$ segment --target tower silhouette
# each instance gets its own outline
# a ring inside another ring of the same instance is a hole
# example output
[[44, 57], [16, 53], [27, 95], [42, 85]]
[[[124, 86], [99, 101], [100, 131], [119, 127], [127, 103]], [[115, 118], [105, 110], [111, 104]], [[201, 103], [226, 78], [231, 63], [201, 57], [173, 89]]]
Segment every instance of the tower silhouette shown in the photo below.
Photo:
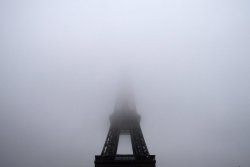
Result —
[[[140, 125], [140, 115], [137, 114], [133, 97], [126, 93], [117, 99], [114, 113], [110, 117], [110, 123], [111, 123], [110, 127], [101, 155], [95, 155], [95, 167], [155, 167], [155, 155], [150, 155], [146, 145]], [[118, 143], [119, 141], [119, 135], [130, 135], [131, 139], [133, 154], [117, 154]]]

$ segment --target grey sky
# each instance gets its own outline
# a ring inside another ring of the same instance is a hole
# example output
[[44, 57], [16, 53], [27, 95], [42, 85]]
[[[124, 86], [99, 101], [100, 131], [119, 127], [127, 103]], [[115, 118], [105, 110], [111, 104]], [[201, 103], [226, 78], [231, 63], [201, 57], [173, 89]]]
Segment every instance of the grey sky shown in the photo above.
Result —
[[134, 87], [138, 112], [142, 115], [142, 130], [151, 154], [156, 154], [157, 166], [179, 167], [183, 166], [202, 167], [249, 167], [250, 163], [250, 85], [250, 1], [244, 0], [174, 0], [170, 1], [150, 0], [94, 0], [90, 1], [78, 0], [61, 1], [51, 0], [0, 0], [0, 143], [0, 167], [82, 167], [93, 166], [94, 155], [100, 153], [109, 127], [108, 116], [113, 110], [117, 88], [125, 73], [129, 75]]

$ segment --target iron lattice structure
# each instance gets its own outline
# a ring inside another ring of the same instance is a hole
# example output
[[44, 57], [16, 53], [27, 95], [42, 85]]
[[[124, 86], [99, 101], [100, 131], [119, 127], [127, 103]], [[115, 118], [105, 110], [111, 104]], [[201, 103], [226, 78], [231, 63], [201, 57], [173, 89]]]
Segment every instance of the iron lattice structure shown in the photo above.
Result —
[[[110, 120], [111, 124], [101, 155], [95, 155], [95, 167], [155, 167], [155, 155], [150, 155], [146, 145], [140, 125], [140, 115], [137, 114], [134, 104], [129, 103], [128, 99], [124, 98], [116, 104], [115, 112], [110, 116]], [[119, 141], [119, 136], [122, 134], [130, 135], [131, 139], [133, 154], [117, 154], [117, 150]]]

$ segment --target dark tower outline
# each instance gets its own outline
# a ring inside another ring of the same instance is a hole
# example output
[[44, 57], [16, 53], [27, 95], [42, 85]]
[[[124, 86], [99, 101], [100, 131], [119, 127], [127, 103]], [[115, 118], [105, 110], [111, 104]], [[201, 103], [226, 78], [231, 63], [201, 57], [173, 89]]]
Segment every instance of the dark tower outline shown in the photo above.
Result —
[[[137, 114], [133, 96], [132, 96], [126, 92], [118, 98], [115, 106], [115, 110], [110, 117], [110, 127], [106, 139], [105, 143], [102, 150], [101, 155], [95, 155], [95, 167], [155, 167], [156, 160], [155, 159], [155, 155], [150, 155], [141, 129], [140, 124], [141, 117]], [[117, 150], [119, 141], [119, 135], [124, 134], [130, 135], [131, 139], [133, 154], [117, 154]]]

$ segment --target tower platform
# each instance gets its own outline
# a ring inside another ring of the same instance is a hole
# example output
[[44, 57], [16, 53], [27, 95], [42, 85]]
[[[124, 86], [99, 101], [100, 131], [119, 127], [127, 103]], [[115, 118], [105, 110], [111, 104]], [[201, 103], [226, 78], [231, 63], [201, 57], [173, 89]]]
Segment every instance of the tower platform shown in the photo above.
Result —
[[128, 154], [124, 155], [124, 154], [121, 155], [117, 154], [117, 155], [113, 157], [107, 156], [95, 156], [95, 167], [155, 167], [155, 163], [156, 163], [154, 154], [147, 157], [135, 157], [134, 155]]

